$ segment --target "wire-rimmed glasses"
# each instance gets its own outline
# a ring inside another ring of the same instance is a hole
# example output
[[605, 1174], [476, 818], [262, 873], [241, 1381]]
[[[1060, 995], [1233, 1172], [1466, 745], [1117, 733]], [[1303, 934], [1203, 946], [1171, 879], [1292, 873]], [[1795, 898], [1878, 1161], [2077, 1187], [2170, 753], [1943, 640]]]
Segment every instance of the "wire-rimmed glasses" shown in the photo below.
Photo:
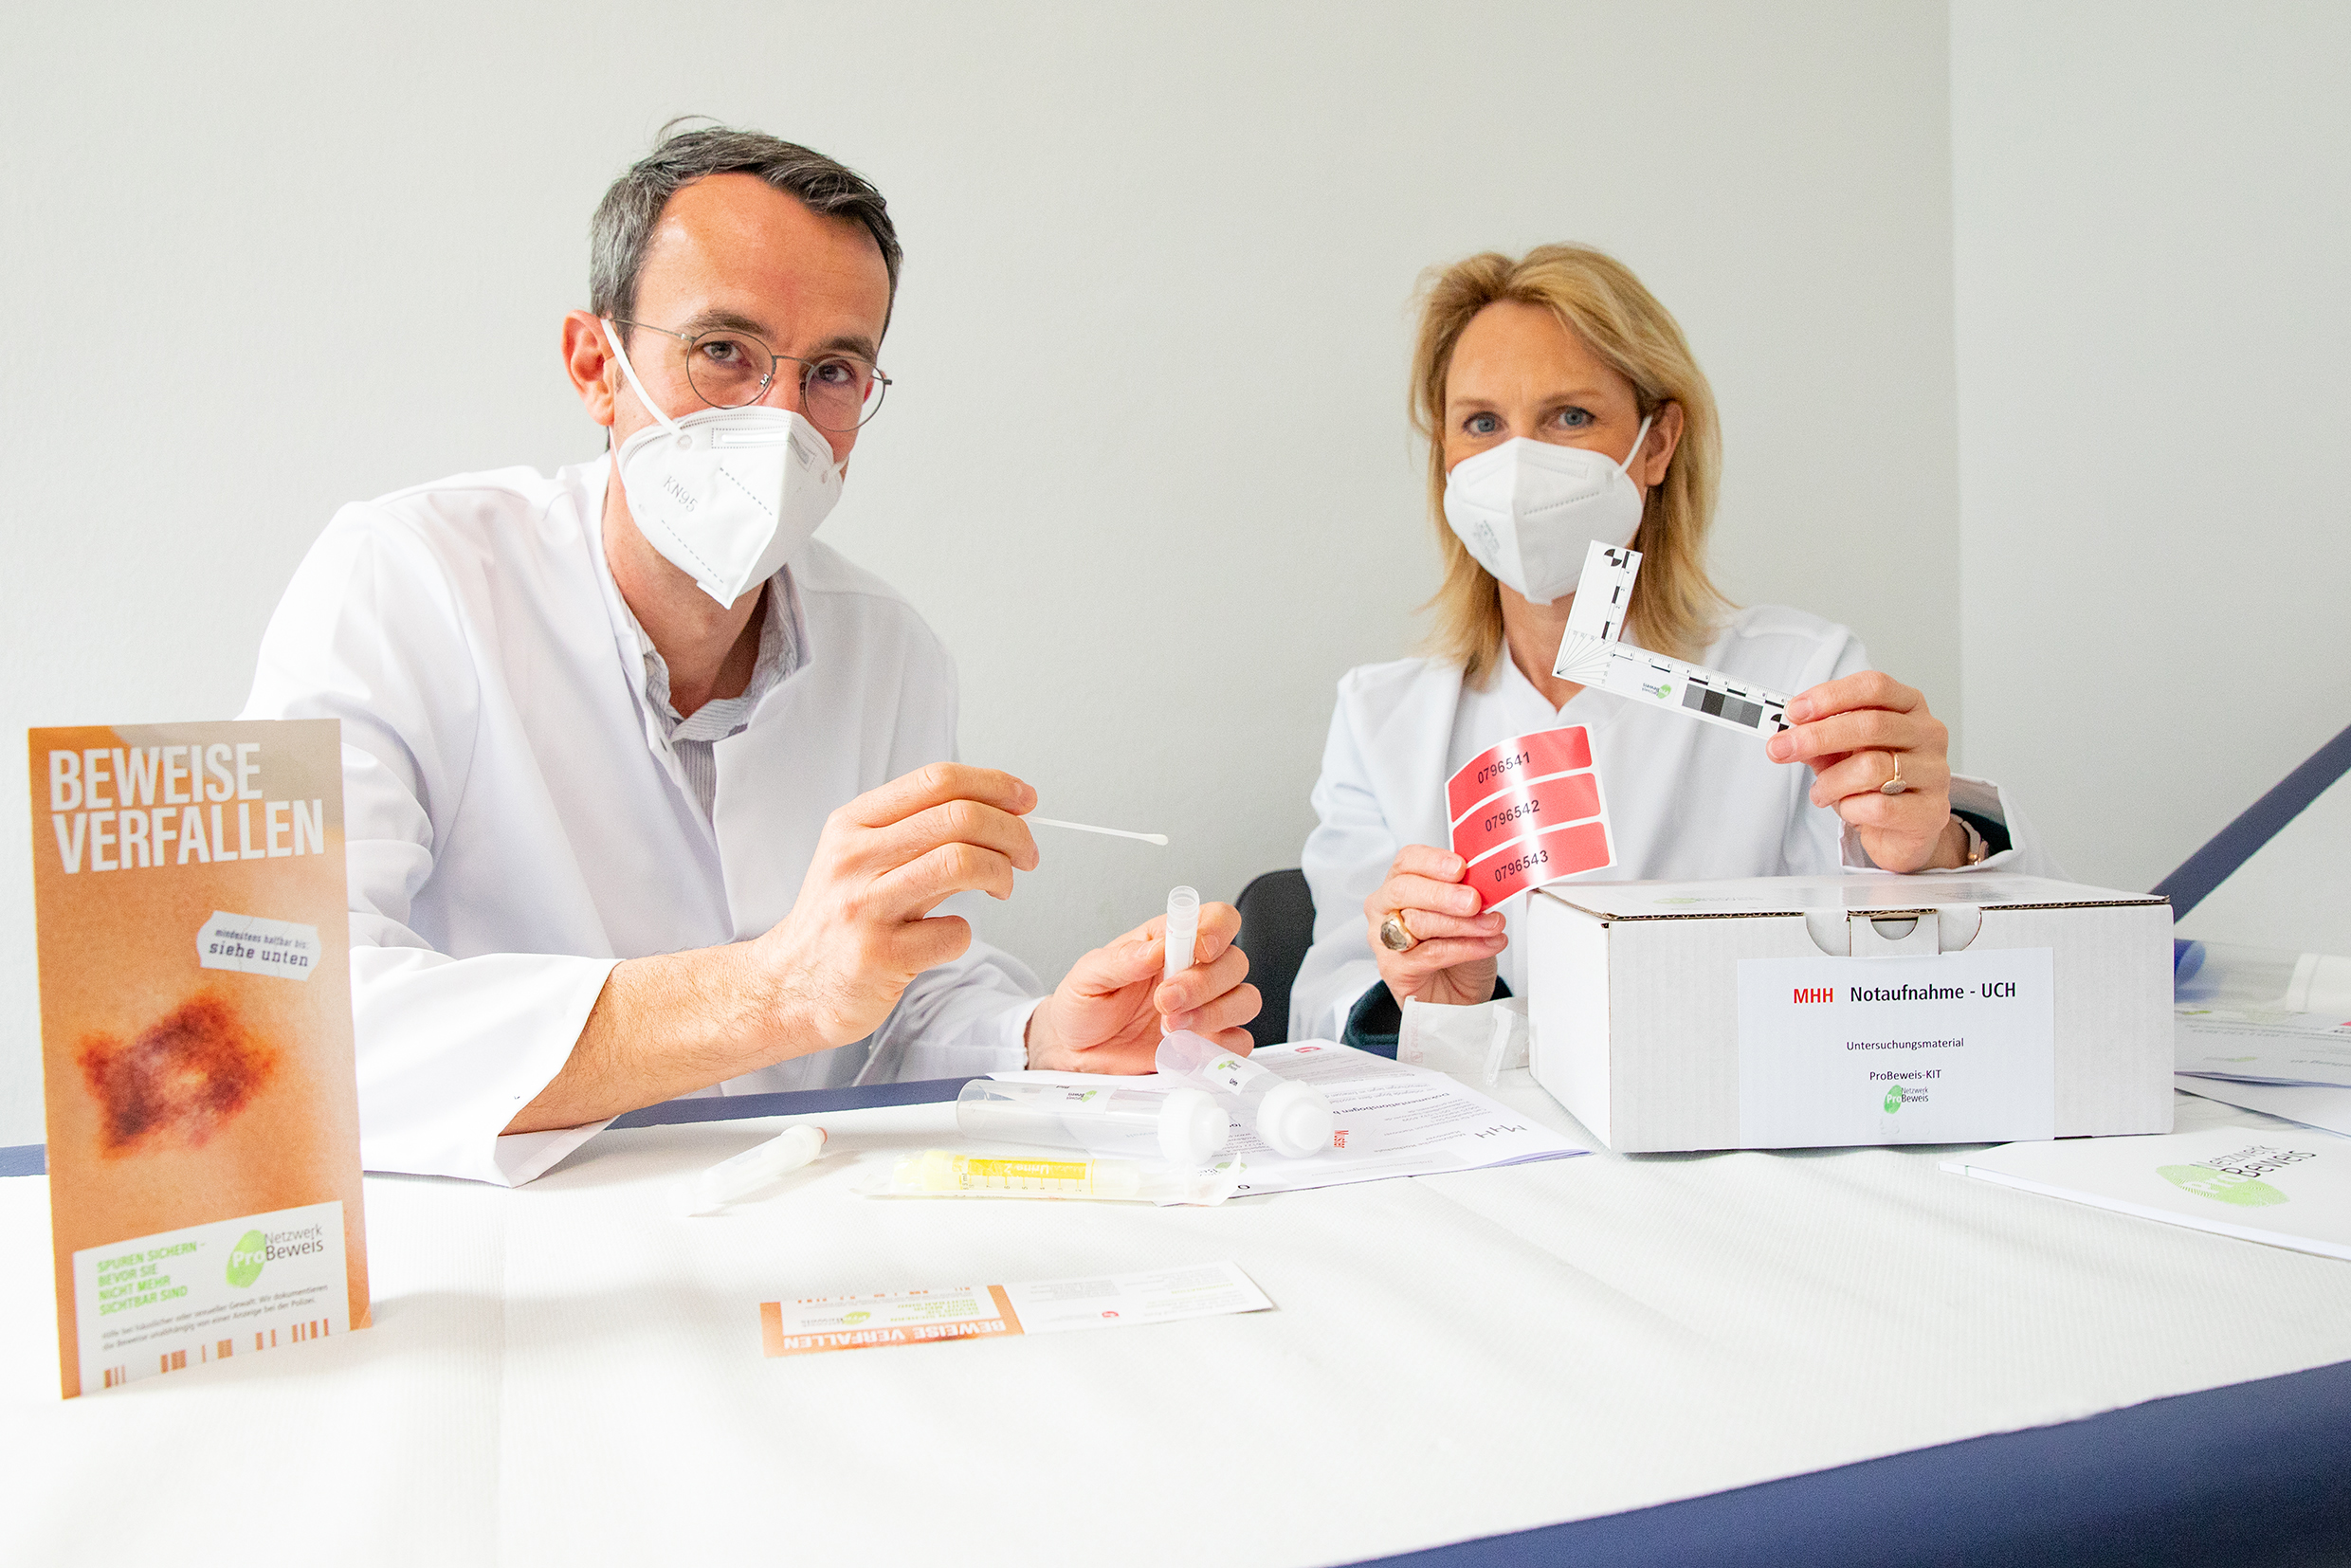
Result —
[[614, 325], [655, 333], [682, 343], [689, 386], [707, 405], [721, 409], [750, 406], [766, 394], [785, 362], [797, 366], [802, 409], [811, 424], [835, 432], [854, 431], [876, 413], [892, 380], [861, 356], [836, 352], [812, 360], [776, 354], [755, 336], [736, 329], [718, 329], [695, 335], [623, 319]]

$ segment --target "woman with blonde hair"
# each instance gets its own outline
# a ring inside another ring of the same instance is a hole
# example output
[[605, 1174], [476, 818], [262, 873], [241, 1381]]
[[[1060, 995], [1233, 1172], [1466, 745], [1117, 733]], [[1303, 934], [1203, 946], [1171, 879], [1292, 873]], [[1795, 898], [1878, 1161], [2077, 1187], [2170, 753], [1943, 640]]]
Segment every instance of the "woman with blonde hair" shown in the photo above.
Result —
[[[1315, 941], [1293, 986], [1290, 1032], [1390, 1050], [1406, 1000], [1467, 1005], [1523, 991], [1524, 974], [1507, 935], [1527, 896], [1522, 891], [1485, 912], [1450, 843], [1446, 780], [1472, 757], [1512, 736], [1583, 725], [1610, 817], [1613, 863], [1587, 875], [1610, 881], [1990, 868], [2057, 875], [1996, 785], [1950, 774], [1946, 732], [1919, 692], [1874, 669], [1851, 631], [1795, 609], [1730, 606], [1708, 580], [1705, 546], [1720, 482], [1720, 435], [1713, 395], [1675, 320], [1625, 265], [1589, 247], [1547, 245], [1517, 260], [1485, 252], [1431, 274], [1412, 365], [1414, 423], [1430, 444], [1430, 497], [1444, 561], [1430, 656], [1358, 667], [1341, 679], [1303, 861], [1317, 908]], [[1641, 552], [1623, 640], [1794, 697], [1785, 729], [1766, 741], [1578, 685], [1552, 674], [1591, 542]]]

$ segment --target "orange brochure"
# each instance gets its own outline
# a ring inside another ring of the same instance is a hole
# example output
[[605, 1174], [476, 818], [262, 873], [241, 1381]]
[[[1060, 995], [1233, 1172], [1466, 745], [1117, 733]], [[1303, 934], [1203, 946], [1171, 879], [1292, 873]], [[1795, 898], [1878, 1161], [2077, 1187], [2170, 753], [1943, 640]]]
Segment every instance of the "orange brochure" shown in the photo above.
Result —
[[219, 1359], [346, 1332], [369, 1323], [352, 1019], [338, 723], [308, 720], [43, 729], [28, 732], [40, 1005], [63, 1395], [68, 1396]]

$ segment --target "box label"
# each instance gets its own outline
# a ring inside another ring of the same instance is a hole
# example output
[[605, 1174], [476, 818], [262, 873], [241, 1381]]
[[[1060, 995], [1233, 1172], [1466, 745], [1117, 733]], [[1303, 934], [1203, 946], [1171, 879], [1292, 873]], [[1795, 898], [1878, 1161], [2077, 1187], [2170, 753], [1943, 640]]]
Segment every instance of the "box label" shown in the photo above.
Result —
[[81, 1386], [86, 1392], [350, 1329], [342, 1205], [330, 1202], [203, 1224], [74, 1252], [72, 1260]]
[[1741, 1143], [1752, 1148], [2045, 1140], [2054, 1137], [2053, 994], [2050, 948], [2031, 948], [1886, 958], [1811, 957], [1741, 960], [1738, 967]]

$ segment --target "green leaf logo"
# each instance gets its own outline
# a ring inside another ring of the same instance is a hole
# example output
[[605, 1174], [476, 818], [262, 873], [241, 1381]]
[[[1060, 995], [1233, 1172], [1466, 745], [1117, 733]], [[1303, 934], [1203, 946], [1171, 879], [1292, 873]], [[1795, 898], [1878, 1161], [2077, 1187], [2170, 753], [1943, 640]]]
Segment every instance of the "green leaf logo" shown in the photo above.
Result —
[[2158, 1174], [2183, 1190], [2217, 1201], [2247, 1207], [2273, 1205], [2288, 1201], [2288, 1194], [2265, 1181], [2200, 1165], [2168, 1165], [2157, 1167]]
[[264, 1234], [258, 1231], [248, 1231], [230, 1251], [226, 1271], [228, 1285], [240, 1288], [250, 1287], [260, 1277], [265, 1262], [266, 1243]]
[[1884, 1102], [1884, 1110], [1888, 1114], [1896, 1113], [1901, 1109], [1905, 1098], [1903, 1086], [1899, 1084], [1888, 1086]]

